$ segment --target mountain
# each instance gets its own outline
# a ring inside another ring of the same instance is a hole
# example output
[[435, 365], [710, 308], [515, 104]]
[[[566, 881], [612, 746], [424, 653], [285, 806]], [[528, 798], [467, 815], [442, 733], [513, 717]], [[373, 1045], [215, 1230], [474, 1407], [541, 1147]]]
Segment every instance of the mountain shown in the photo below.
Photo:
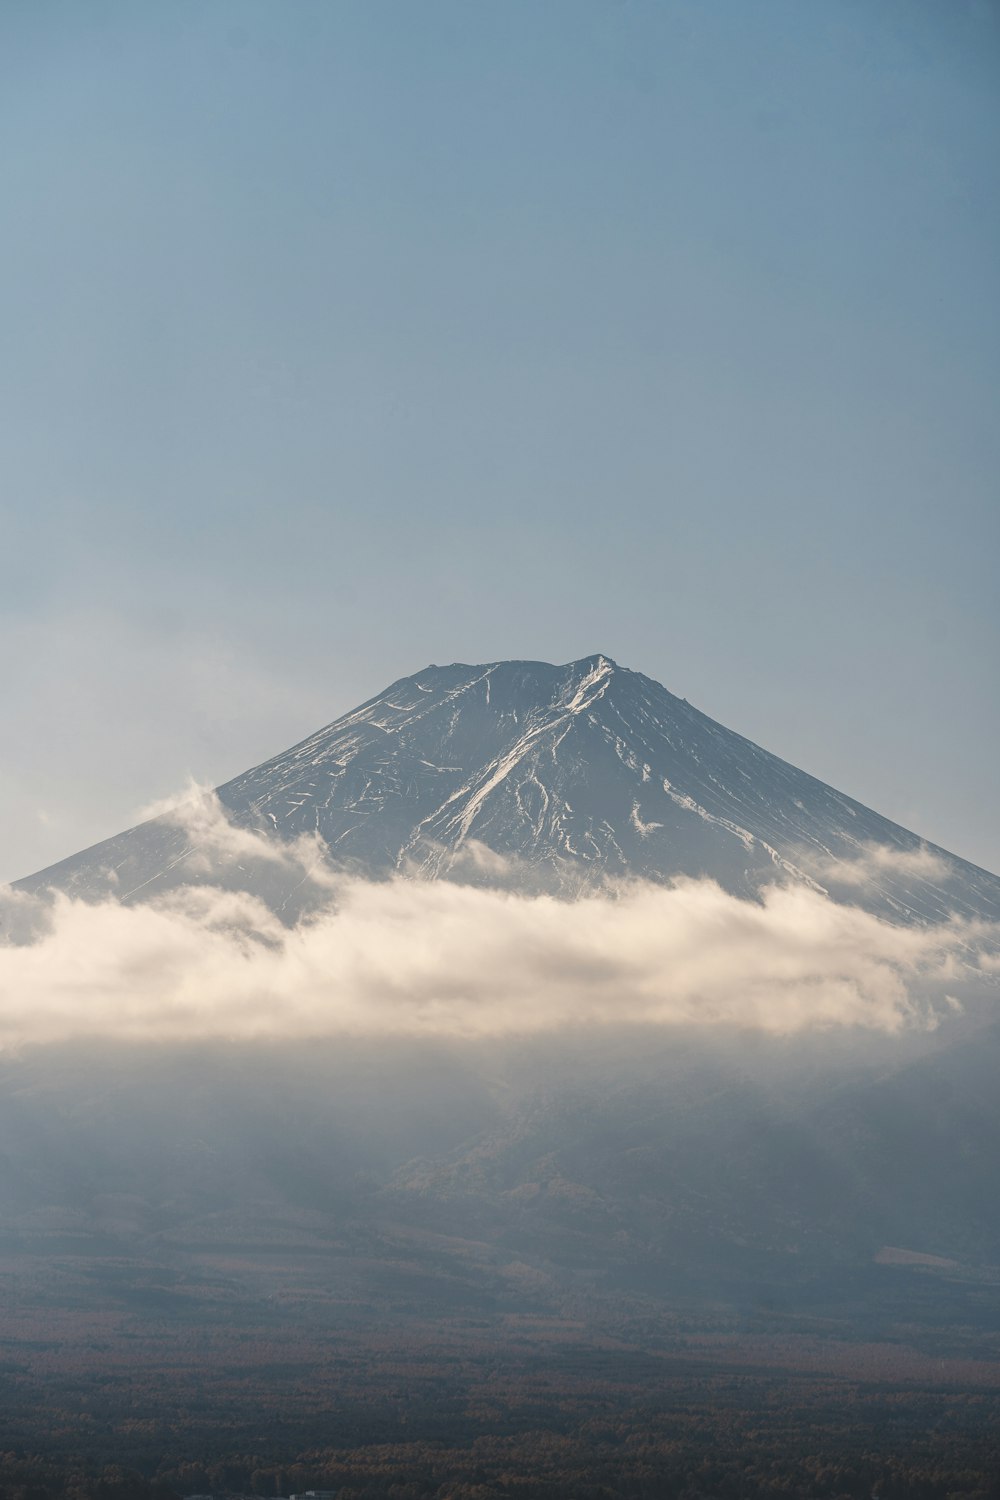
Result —
[[[394, 1372], [393, 1338], [442, 1336], [489, 1369], [497, 1350], [529, 1329], [547, 1355], [571, 1335], [603, 1357], [611, 1346], [682, 1354], [687, 1338], [776, 1338], [781, 1360], [818, 1359], [815, 1342], [912, 1345], [930, 1356], [995, 1361], [1000, 1357], [1000, 1212], [994, 1183], [1000, 1146], [996, 969], [976, 968], [959, 985], [953, 968], [932, 980], [956, 991], [937, 1028], [818, 1028], [790, 1037], [742, 1027], [567, 1025], [550, 1033], [469, 1039], [385, 1034], [167, 1042], [107, 1038], [0, 1049], [0, 1268], [24, 1313], [14, 1353], [72, 1345], [88, 1380], [104, 1359], [154, 1380], [165, 1359], [182, 1371], [212, 1343], [227, 1382], [252, 1350], [267, 1350], [268, 1398], [302, 1404], [302, 1341], [357, 1339], [378, 1365]], [[186, 882], [240, 882], [292, 917], [302, 909], [302, 861], [269, 855], [303, 836], [320, 838], [335, 865], [376, 878], [394, 874], [491, 881], [566, 894], [617, 877], [709, 876], [751, 900], [771, 881], [806, 881], [901, 924], [1000, 916], [1000, 880], [939, 849], [728, 730], [647, 678], [598, 655], [563, 666], [526, 662], [429, 667], [217, 790], [232, 823], [220, 844], [218, 819], [158, 817], [20, 883], [136, 902]], [[140, 988], [151, 972], [128, 949], [129, 975]]]
[[[594, 880], [624, 876], [664, 880], [681, 875], [710, 877], [735, 894], [751, 896], [774, 879], [804, 880], [896, 921], [934, 921], [950, 916], [1000, 920], [1000, 879], [932, 845], [721, 725], [649, 678], [598, 654], [563, 666], [524, 661], [426, 667], [291, 748], [219, 787], [218, 795], [234, 824], [281, 840], [317, 833], [338, 865], [376, 877], [399, 871], [427, 877], [489, 878], [487, 851], [513, 861], [519, 883], [571, 891]], [[55, 887], [90, 898], [112, 893], [124, 901], [145, 898], [179, 883], [217, 877], [196, 832], [167, 816], [142, 824], [19, 882], [21, 890]], [[280, 870], [250, 864], [240, 877], [279, 908], [295, 902], [294, 890]]]

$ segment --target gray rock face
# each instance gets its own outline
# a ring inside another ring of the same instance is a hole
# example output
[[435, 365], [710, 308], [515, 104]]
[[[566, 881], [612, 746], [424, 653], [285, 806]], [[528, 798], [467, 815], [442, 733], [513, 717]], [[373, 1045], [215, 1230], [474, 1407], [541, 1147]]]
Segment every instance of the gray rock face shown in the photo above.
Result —
[[[607, 877], [709, 876], [733, 892], [749, 896], [774, 879], [803, 879], [897, 921], [933, 921], [950, 915], [1000, 920], [1000, 879], [942, 851], [717, 723], [655, 682], [598, 654], [563, 666], [532, 662], [434, 666], [408, 677], [300, 743], [218, 788], [233, 822], [283, 840], [318, 833], [336, 864], [377, 877], [399, 870], [427, 877], [492, 878], [491, 854], [515, 862], [508, 879], [568, 891]], [[61, 888], [90, 897], [112, 892], [135, 901], [187, 880], [209, 879], [195, 838], [168, 819], [139, 826], [20, 882], [20, 889]], [[255, 866], [244, 871], [246, 884], [279, 905], [289, 897], [280, 870]]]

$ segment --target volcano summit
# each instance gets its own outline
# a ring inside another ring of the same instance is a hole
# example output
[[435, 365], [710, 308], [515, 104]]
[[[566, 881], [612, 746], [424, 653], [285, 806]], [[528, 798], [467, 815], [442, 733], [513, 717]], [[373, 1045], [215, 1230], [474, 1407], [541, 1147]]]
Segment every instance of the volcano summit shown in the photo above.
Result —
[[[571, 891], [608, 878], [709, 877], [734, 894], [751, 896], [774, 879], [804, 881], [895, 921], [936, 921], [951, 915], [992, 920], [1000, 919], [1000, 879], [932, 845], [719, 724], [653, 680], [596, 654], [563, 666], [524, 661], [425, 667], [291, 748], [219, 787], [218, 796], [234, 825], [282, 840], [317, 834], [333, 862], [358, 874], [488, 878], [491, 867], [512, 860], [520, 883]], [[78, 895], [136, 900], [213, 873], [195, 834], [167, 815], [124, 832], [20, 882], [21, 889], [53, 887]], [[265, 896], [281, 906], [292, 894], [275, 886], [272, 870]]]

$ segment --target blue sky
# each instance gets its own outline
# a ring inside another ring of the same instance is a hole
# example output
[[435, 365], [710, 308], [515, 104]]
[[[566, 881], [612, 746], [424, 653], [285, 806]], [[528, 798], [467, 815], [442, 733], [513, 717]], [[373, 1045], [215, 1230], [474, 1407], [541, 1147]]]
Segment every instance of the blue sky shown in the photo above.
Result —
[[1000, 295], [1000, 8], [994, 2], [553, 0], [130, 4], [12, 0], [0, 10], [2, 456], [0, 602], [6, 661], [0, 767], [1, 878], [15, 878], [124, 826], [142, 804], [195, 777], [220, 782], [427, 662], [611, 654], [821, 778], [972, 860], [1000, 869], [998, 650]]

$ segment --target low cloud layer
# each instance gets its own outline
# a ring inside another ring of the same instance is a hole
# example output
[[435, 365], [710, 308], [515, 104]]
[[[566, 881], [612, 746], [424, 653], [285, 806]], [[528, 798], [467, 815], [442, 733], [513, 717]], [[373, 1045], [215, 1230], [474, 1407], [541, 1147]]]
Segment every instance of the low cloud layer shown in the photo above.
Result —
[[930, 1024], [951, 1005], [946, 992], [997, 939], [993, 931], [956, 922], [925, 929], [895, 926], [801, 886], [774, 886], [758, 902], [740, 901], [709, 881], [627, 885], [571, 900], [449, 881], [355, 879], [329, 869], [313, 841], [282, 847], [226, 823], [213, 797], [196, 791], [176, 816], [193, 838], [193, 870], [245, 859], [281, 860], [325, 890], [321, 906], [290, 927], [253, 895], [212, 884], [186, 885], [145, 904], [88, 903], [57, 894], [50, 902], [9, 892], [1, 904], [8, 941], [0, 950], [0, 1047], [92, 1036], [144, 1039], [327, 1037], [339, 1034], [483, 1037], [538, 1032], [578, 1025], [642, 1024], [747, 1027], [785, 1035], [813, 1028], [864, 1027], [890, 1033]]

